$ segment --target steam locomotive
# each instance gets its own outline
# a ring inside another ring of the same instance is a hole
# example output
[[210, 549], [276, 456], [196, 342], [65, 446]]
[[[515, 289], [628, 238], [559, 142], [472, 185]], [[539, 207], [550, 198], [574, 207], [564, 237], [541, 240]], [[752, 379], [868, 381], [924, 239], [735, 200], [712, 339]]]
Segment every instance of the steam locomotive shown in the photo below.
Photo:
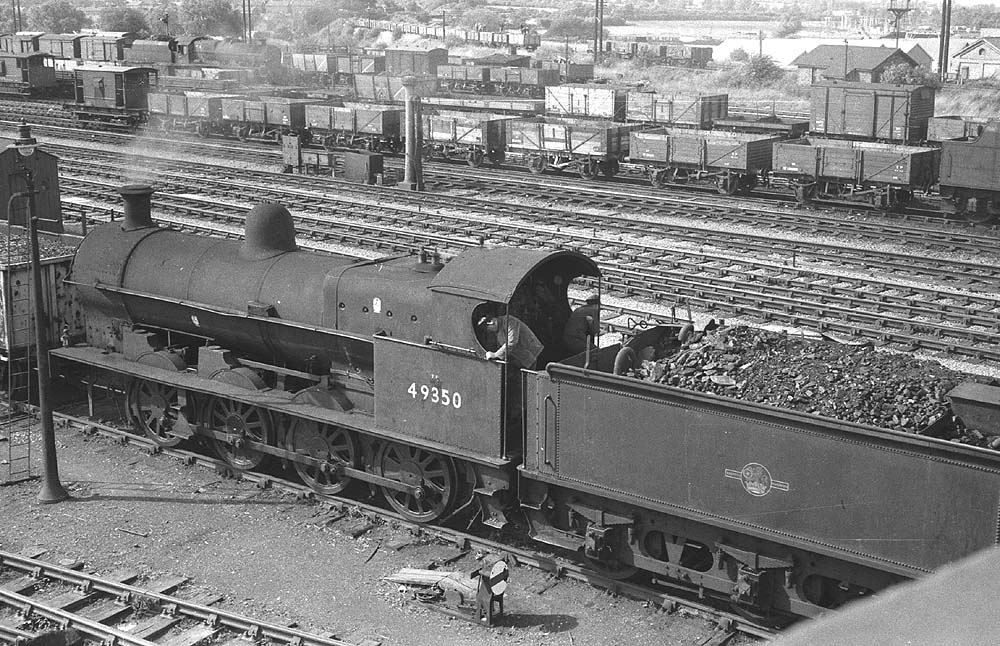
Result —
[[[611, 576], [654, 575], [701, 594], [716, 594], [757, 612], [809, 616], [930, 571], [996, 542], [1000, 505], [1000, 453], [706, 394], [618, 375], [615, 365], [624, 353], [672, 342], [680, 331], [671, 325], [645, 329], [623, 344], [571, 354], [559, 340], [571, 312], [569, 290], [600, 284], [599, 267], [578, 251], [481, 248], [467, 250], [446, 262], [430, 254], [363, 260], [299, 250], [290, 213], [278, 204], [259, 204], [249, 212], [243, 241], [199, 237], [153, 225], [149, 211], [150, 187], [124, 186], [125, 218], [92, 230], [77, 250], [69, 279], [82, 316], [51, 357], [67, 375], [70, 367], [126, 380], [127, 408], [139, 429], [164, 447], [194, 437], [204, 438], [235, 470], [255, 469], [266, 459], [284, 460], [321, 495], [367, 486], [409, 520], [429, 523], [476, 516], [497, 529], [519, 520], [533, 539], [580, 555]], [[526, 322], [544, 346], [543, 369], [523, 369], [484, 357], [492, 342], [476, 324], [485, 316], [511, 314]], [[971, 423], [998, 389], [964, 384], [954, 396], [954, 409]]]

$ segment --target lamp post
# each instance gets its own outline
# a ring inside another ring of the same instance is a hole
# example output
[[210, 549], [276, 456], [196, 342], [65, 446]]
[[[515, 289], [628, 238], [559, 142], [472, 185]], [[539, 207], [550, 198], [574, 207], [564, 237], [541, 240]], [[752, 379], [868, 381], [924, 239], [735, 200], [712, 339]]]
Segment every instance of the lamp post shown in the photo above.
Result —
[[[38, 382], [39, 411], [42, 431], [43, 465], [43, 484], [37, 496], [38, 503], [49, 504], [66, 500], [69, 496], [59, 479], [52, 408], [49, 400], [50, 376], [48, 359], [47, 318], [43, 304], [40, 256], [37, 229], [38, 219], [35, 214], [35, 189], [33, 171], [25, 165], [20, 173], [25, 177], [26, 190], [12, 194], [8, 203], [8, 222], [11, 217], [11, 205], [15, 199], [27, 199], [27, 219], [26, 226], [29, 236], [29, 248], [32, 277], [32, 305], [34, 309], [35, 342]], [[37, 141], [30, 135], [30, 126], [23, 123], [19, 129], [19, 136], [13, 146], [25, 160], [33, 156], [37, 147]]]

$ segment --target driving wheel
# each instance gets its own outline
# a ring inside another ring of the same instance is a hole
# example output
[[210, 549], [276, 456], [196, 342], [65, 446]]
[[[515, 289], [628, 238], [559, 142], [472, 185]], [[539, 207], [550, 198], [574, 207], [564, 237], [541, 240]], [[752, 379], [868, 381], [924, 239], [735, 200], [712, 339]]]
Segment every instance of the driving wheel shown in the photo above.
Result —
[[126, 392], [127, 408], [138, 426], [153, 442], [162, 447], [176, 446], [183, 438], [172, 433], [173, 426], [179, 419], [183, 420], [184, 415], [179, 404], [178, 389], [172, 386], [145, 380], [138, 379], [130, 382]]
[[[289, 435], [289, 449], [321, 461], [353, 467], [356, 465], [357, 447], [352, 434], [344, 429], [304, 419], [296, 419]], [[322, 468], [295, 462], [294, 467], [302, 480], [320, 494], [329, 495], [338, 494], [348, 487], [353, 480], [346, 477], [342, 478]]]
[[450, 458], [436, 454], [421, 448], [397, 443], [386, 443], [379, 451], [375, 463], [378, 475], [412, 486], [422, 488], [417, 495], [385, 487], [381, 488], [387, 501], [395, 510], [408, 519], [417, 522], [433, 522], [448, 513], [454, 501], [457, 486], [454, 466]]
[[213, 438], [213, 443], [219, 456], [236, 469], [245, 470], [253, 469], [263, 461], [266, 454], [244, 447], [247, 440], [263, 443], [270, 443], [273, 433], [271, 418], [267, 411], [258, 407], [221, 397], [214, 397], [206, 403], [206, 413], [204, 417], [207, 425], [213, 430], [228, 433], [232, 436], [229, 441]]

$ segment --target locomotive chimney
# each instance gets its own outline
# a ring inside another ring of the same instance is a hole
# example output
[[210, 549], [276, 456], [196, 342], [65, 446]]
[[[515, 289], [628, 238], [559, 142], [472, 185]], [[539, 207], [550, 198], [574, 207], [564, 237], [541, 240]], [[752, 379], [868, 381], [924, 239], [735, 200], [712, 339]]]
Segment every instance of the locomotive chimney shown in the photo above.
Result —
[[143, 184], [131, 184], [120, 187], [119, 192], [124, 200], [124, 219], [122, 225], [122, 230], [129, 231], [154, 226], [151, 216], [150, 205], [151, 196], [155, 191], [150, 186]]

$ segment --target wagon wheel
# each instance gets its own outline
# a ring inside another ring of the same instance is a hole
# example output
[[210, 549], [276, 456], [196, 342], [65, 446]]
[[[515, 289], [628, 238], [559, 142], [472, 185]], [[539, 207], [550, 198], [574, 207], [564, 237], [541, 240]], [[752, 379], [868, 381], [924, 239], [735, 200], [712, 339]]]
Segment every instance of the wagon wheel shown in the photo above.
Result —
[[[320, 460], [352, 467], [356, 466], [358, 451], [353, 435], [345, 429], [303, 419], [296, 419], [289, 433], [288, 446], [289, 450]], [[352, 481], [349, 477], [342, 478], [318, 468], [295, 461], [294, 466], [301, 479], [319, 493], [325, 495], [338, 494], [348, 487]]]
[[479, 149], [470, 149], [467, 153], [467, 161], [468, 165], [474, 168], [479, 168], [483, 163], [485, 159], [485, 154], [483, 150]]
[[196, 132], [198, 136], [202, 138], [207, 138], [210, 133], [209, 125], [205, 122], [198, 122], [196, 128]]
[[491, 151], [488, 155], [489, 160], [494, 167], [499, 167], [505, 160], [505, 154], [502, 150], [500, 151]]
[[995, 216], [990, 211], [988, 198], [980, 198], [970, 197], [958, 202], [958, 212], [962, 217], [966, 221], [978, 224], [983, 224], [991, 222]]
[[177, 445], [184, 437], [174, 435], [171, 431], [177, 421], [186, 422], [179, 401], [178, 391], [176, 387], [151, 381], [137, 379], [131, 381], [126, 389], [127, 408], [138, 426], [153, 442], [162, 447], [171, 447]]
[[210, 429], [229, 433], [235, 436], [232, 442], [213, 438], [213, 443], [219, 456], [236, 469], [248, 470], [260, 465], [266, 454], [243, 447], [243, 442], [247, 440], [270, 444], [273, 436], [273, 430], [270, 414], [265, 410], [258, 407], [222, 397], [213, 397], [207, 401], [203, 418]]
[[605, 177], [612, 178], [619, 172], [620, 166], [620, 162], [616, 159], [612, 158], [604, 161], [601, 165], [601, 169]]
[[419, 496], [384, 487], [382, 491], [387, 501], [395, 510], [408, 519], [417, 522], [432, 522], [442, 517], [450, 510], [456, 495], [457, 484], [454, 466], [450, 458], [433, 453], [419, 447], [389, 442], [382, 446], [375, 460], [375, 469], [379, 475], [413, 486], [420, 486], [423, 492]]
[[580, 176], [586, 179], [595, 179], [599, 172], [599, 164], [596, 160], [588, 159], [579, 163], [579, 172]]
[[667, 183], [669, 171], [666, 169], [652, 169], [649, 173], [649, 179], [652, 186], [659, 189], [664, 188]]
[[811, 181], [807, 183], [798, 183], [794, 185], [794, 190], [796, 201], [801, 204], [809, 204], [816, 198], [818, 191], [817, 185]]
[[720, 194], [733, 196], [738, 192], [740, 188], [739, 176], [728, 172], [726, 172], [719, 176], [716, 181], [716, 186], [717, 190]]
[[250, 126], [244, 125], [239, 128], [237, 132], [237, 138], [241, 141], [245, 141], [249, 138], [250, 130]]
[[531, 173], [538, 174], [543, 172], [547, 166], [547, 161], [545, 157], [540, 155], [530, 156], [528, 163], [528, 168]]

